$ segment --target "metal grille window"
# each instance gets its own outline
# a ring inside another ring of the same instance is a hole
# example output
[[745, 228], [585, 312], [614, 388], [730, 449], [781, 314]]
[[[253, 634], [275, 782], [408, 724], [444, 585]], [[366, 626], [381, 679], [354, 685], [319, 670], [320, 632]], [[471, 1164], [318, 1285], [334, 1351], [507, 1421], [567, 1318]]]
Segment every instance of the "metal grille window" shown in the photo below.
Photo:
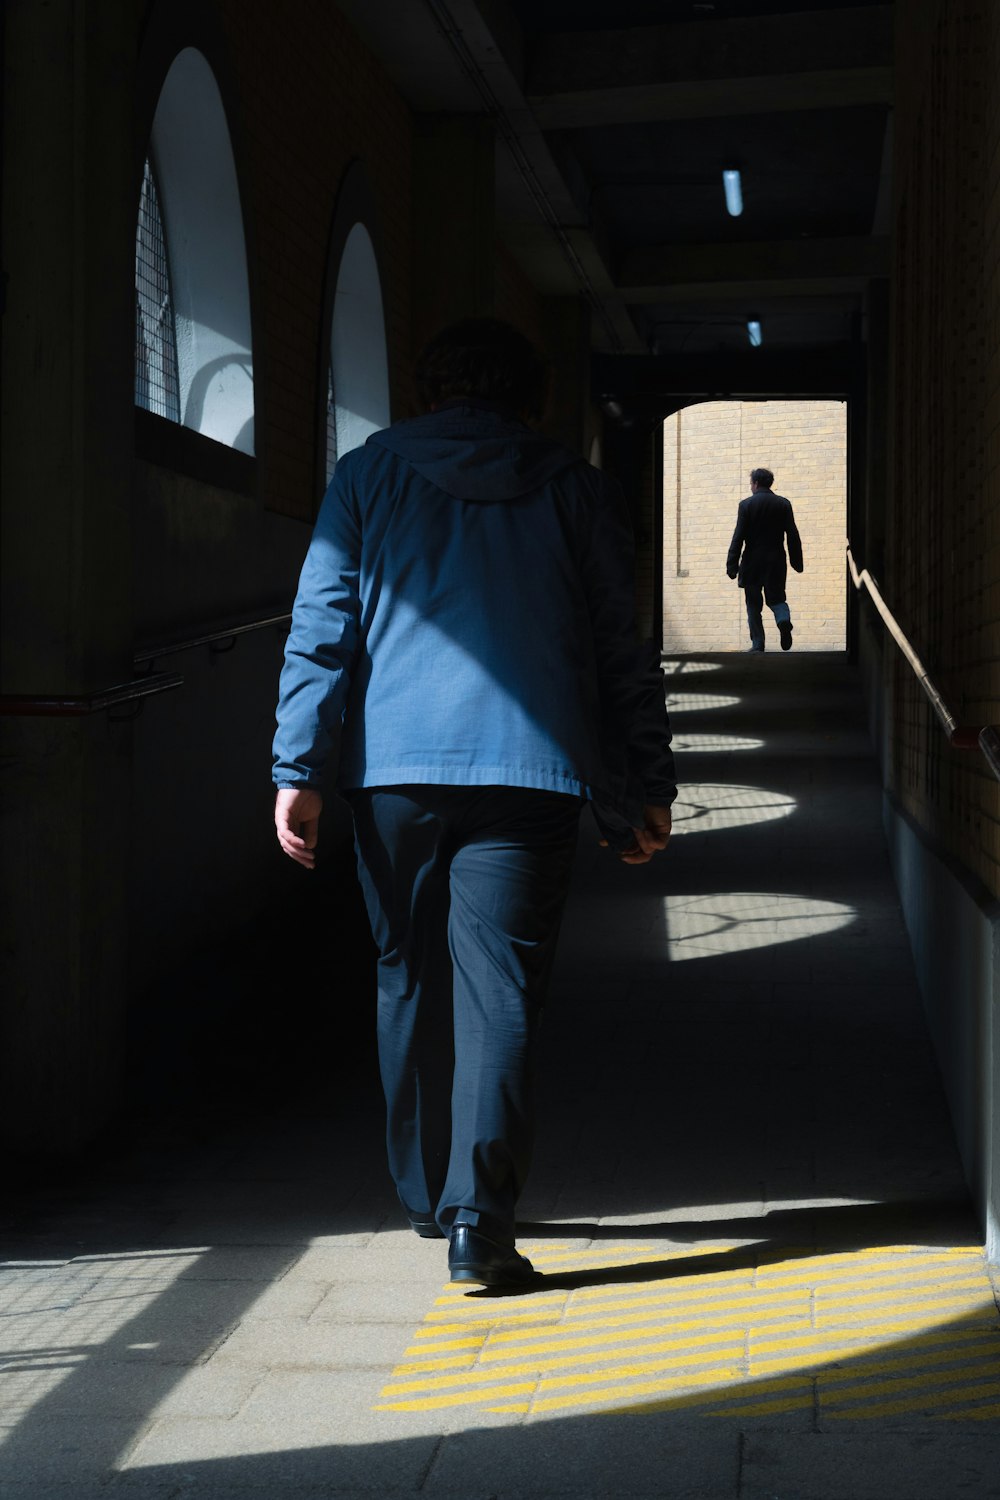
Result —
[[136, 288], [135, 382], [135, 404], [155, 414], [180, 423], [179, 385], [174, 315], [165, 238], [157, 189], [150, 162], [146, 159], [136, 234], [135, 284]]
[[331, 480], [335, 469], [338, 456], [337, 429], [337, 415], [332, 364], [328, 370], [326, 422], [326, 462], [325, 469], [327, 485]]

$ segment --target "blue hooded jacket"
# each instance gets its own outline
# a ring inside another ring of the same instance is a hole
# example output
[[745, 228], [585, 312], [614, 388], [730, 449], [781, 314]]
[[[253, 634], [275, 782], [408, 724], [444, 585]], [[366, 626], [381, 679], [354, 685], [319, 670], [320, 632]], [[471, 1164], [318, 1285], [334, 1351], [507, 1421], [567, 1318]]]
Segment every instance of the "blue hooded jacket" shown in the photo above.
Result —
[[335, 785], [342, 789], [415, 783], [524, 786], [592, 799], [611, 823], [641, 824], [643, 803], [669, 804], [676, 794], [661, 672], [634, 636], [632, 547], [620, 492], [599, 470], [505, 414], [470, 403], [454, 405], [377, 433], [337, 463], [302, 570], [281, 679], [273, 779], [278, 787]]

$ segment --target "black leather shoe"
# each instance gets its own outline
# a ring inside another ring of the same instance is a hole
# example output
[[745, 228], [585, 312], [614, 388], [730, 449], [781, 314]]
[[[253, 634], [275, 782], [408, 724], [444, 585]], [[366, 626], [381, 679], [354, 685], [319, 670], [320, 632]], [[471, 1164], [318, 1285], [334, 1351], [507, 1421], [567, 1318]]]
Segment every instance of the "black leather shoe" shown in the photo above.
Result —
[[433, 1215], [414, 1212], [407, 1209], [406, 1212], [411, 1229], [420, 1237], [441, 1239], [446, 1238]]
[[452, 1227], [448, 1261], [450, 1277], [453, 1282], [476, 1282], [489, 1287], [496, 1287], [534, 1284], [541, 1279], [528, 1260], [511, 1246], [500, 1244], [467, 1224], [459, 1224]]
[[784, 652], [792, 648], [792, 622], [789, 620], [779, 622], [778, 626], [780, 638], [781, 648]]

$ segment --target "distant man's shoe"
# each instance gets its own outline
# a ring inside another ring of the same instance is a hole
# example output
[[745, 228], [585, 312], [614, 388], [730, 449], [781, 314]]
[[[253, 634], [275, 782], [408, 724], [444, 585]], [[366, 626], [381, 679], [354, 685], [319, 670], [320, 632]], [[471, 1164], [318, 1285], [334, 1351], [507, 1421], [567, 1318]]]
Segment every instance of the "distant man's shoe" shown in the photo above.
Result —
[[787, 651], [791, 649], [792, 645], [792, 632], [793, 628], [790, 620], [778, 622], [781, 647], [782, 651]]
[[411, 1229], [420, 1237], [441, 1239], [446, 1238], [444, 1234], [433, 1215], [413, 1212], [407, 1209], [406, 1211]]
[[488, 1287], [530, 1285], [540, 1280], [540, 1273], [536, 1272], [529, 1261], [511, 1246], [503, 1245], [491, 1239], [473, 1227], [465, 1224], [458, 1224], [452, 1227], [448, 1261], [451, 1282], [476, 1282]]
[[764, 645], [753, 645], [747, 648], [747, 654], [763, 654], [765, 650]]

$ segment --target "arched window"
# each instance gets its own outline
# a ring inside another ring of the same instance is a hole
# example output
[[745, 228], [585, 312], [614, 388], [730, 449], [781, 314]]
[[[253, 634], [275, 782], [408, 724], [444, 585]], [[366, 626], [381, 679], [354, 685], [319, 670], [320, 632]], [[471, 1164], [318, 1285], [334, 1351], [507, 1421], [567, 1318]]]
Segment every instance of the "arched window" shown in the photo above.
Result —
[[356, 222], [348, 233], [338, 267], [330, 330], [330, 350], [327, 373], [326, 431], [326, 482], [330, 479], [339, 456], [363, 444], [371, 433], [388, 425], [391, 419], [388, 368], [381, 286], [371, 235], [362, 223]]
[[135, 404], [175, 422], [180, 422], [180, 409], [174, 316], [169, 271], [159, 198], [151, 165], [148, 158], [145, 163], [136, 234], [135, 278], [136, 292], [135, 379]]
[[[192, 47], [178, 53], [164, 81], [153, 122], [149, 156], [156, 169], [147, 173], [152, 195], [144, 187], [137, 236], [136, 402], [245, 454], [254, 453], [254, 389], [249, 288], [241, 206], [230, 137], [218, 84], [205, 57]], [[176, 397], [173, 411], [152, 403], [154, 362], [147, 323], [153, 312], [156, 290], [146, 294], [138, 290], [139, 241], [154, 240], [142, 221], [149, 202], [158, 202], [159, 252], [168, 299], [172, 306]]]

